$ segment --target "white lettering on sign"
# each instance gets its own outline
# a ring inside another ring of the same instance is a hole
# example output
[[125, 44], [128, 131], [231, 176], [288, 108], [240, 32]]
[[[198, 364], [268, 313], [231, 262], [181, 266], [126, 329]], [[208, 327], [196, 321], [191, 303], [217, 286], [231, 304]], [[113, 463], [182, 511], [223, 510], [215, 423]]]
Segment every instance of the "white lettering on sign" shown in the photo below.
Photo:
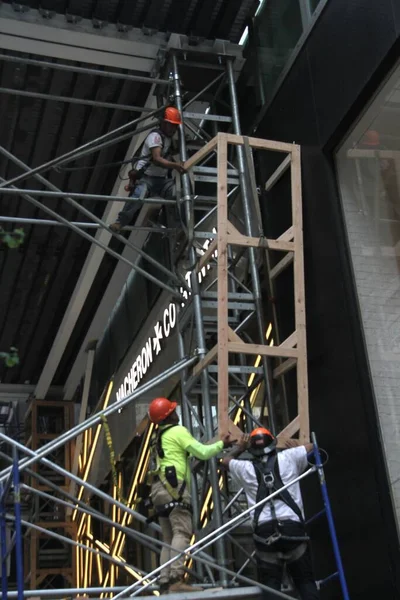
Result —
[[162, 350], [161, 340], [167, 339], [176, 325], [177, 321], [177, 308], [174, 303], [170, 303], [163, 313], [162, 319], [155, 324], [153, 328], [154, 333], [153, 337], [149, 337], [139, 353], [116, 393], [116, 400], [120, 401], [134, 392], [150, 367], [154, 359]]
[[[164, 309], [161, 320], [156, 323], [153, 328], [154, 335], [148, 339], [135, 360], [130, 370], [116, 393], [116, 400], [120, 401], [132, 393], [137, 387], [149, 369], [154, 359], [162, 350], [161, 340], [168, 338], [175, 327], [177, 322], [177, 307], [175, 303], [169, 303], [168, 307]], [[211, 266], [210, 264], [206, 264], [197, 275], [199, 284], [203, 280]], [[191, 293], [181, 287], [180, 291], [184, 300], [181, 304], [183, 308]], [[212, 240], [207, 239], [199, 251], [202, 256], [207, 250]], [[191, 278], [192, 272], [188, 271], [185, 275], [185, 279], [189, 288], [191, 288]], [[216, 258], [218, 254], [216, 249], [212, 255], [212, 258]], [[213, 233], [217, 232], [214, 227]]]

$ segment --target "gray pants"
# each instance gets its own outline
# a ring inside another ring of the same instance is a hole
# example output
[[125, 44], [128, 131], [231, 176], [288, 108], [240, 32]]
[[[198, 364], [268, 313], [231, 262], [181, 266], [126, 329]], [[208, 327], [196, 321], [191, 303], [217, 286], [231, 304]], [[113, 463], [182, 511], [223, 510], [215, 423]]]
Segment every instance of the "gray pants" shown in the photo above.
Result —
[[123, 227], [131, 224], [135, 221], [138, 214], [144, 203], [142, 201], [144, 198], [149, 197], [159, 196], [166, 199], [175, 199], [175, 189], [174, 180], [169, 178], [148, 176], [144, 175], [135, 186], [131, 192], [129, 197], [137, 199], [137, 202], [126, 202], [125, 206], [118, 216], [117, 222], [121, 224]]
[[[159, 521], [162, 531], [162, 537], [164, 542], [172, 546], [176, 551], [163, 547], [161, 551], [160, 560], [160, 566], [168, 561], [190, 545], [190, 540], [193, 532], [192, 517], [190, 511], [180, 507], [176, 507], [171, 512], [168, 517], [159, 517]], [[160, 585], [174, 579], [182, 579], [184, 574], [184, 567], [185, 557], [184, 555], [160, 571]], [[171, 496], [162, 483], [158, 481], [152, 485], [152, 489], [151, 493], [152, 501], [155, 506], [165, 504], [171, 501]], [[190, 504], [190, 495], [187, 489], [185, 488], [182, 499], [183, 502]], [[179, 490], [183, 481], [179, 481], [177, 490]]]

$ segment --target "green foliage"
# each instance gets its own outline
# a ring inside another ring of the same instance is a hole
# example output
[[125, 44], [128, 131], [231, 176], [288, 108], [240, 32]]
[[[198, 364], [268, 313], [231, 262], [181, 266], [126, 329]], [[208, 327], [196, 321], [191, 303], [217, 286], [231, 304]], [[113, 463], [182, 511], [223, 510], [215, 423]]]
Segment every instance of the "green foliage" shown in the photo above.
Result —
[[5, 231], [1, 226], [0, 228], [0, 241], [7, 245], [11, 249], [17, 248], [23, 243], [25, 236], [24, 230], [20, 228], [14, 229], [14, 231], [10, 232]]
[[3, 359], [7, 367], [11, 368], [19, 364], [19, 362], [18, 349], [14, 347], [10, 347], [10, 351], [8, 352], [0, 352], [0, 359]]

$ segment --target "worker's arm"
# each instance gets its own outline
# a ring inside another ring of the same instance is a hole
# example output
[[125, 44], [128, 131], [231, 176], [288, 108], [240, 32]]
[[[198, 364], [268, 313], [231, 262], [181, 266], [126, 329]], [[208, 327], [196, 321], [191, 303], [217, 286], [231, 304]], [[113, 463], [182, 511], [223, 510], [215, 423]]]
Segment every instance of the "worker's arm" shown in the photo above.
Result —
[[291, 439], [289, 439], [285, 441], [285, 447], [289, 449], [289, 448], [293, 448], [303, 446], [305, 447], [307, 453], [311, 452], [313, 449], [313, 444], [311, 443], [302, 444], [299, 440]]
[[157, 146], [152, 148], [151, 147], [152, 161], [155, 165], [168, 169], [173, 169], [177, 170], [181, 174], [185, 173], [185, 169], [182, 162], [174, 162], [163, 158], [161, 153], [162, 151], [161, 147]]
[[190, 455], [200, 460], [207, 460], [215, 456], [220, 453], [222, 449], [227, 448], [231, 446], [233, 442], [228, 434], [222, 437], [222, 439], [212, 444], [203, 444], [199, 442], [192, 437], [189, 444], [186, 445], [186, 449]]

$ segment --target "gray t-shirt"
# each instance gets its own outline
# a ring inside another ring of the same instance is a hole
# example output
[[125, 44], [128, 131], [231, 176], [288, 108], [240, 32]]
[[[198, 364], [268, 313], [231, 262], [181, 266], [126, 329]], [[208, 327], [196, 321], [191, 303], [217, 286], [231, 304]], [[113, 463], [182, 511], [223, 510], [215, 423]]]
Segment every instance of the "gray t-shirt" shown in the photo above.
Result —
[[156, 177], [167, 177], [168, 169], [155, 165], [152, 162], [148, 163], [151, 159], [151, 149], [158, 147], [162, 148], [162, 156], [164, 157], [168, 156], [172, 141], [169, 137], [165, 136], [161, 137], [160, 133], [156, 132], [151, 132], [147, 137], [142, 147], [140, 156], [146, 158], [143, 160], [139, 159], [135, 165], [135, 169], [139, 170], [147, 164], [149, 165], [145, 171], [145, 175]]

